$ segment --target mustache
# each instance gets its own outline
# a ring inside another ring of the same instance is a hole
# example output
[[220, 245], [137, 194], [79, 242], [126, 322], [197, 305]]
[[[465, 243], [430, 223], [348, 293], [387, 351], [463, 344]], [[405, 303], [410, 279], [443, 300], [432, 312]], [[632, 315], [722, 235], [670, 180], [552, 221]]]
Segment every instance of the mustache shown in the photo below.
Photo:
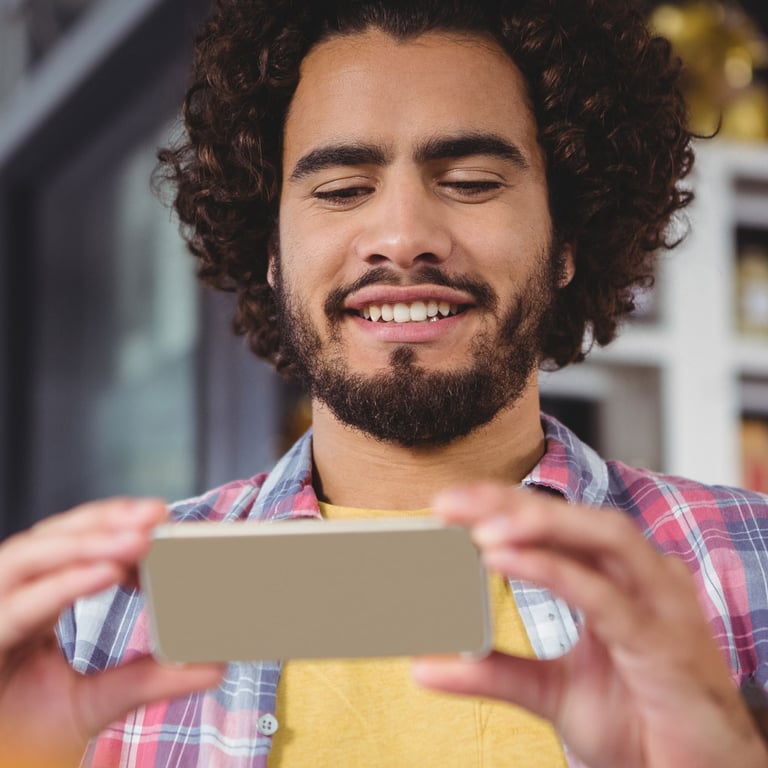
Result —
[[404, 280], [402, 274], [387, 267], [375, 267], [350, 284], [333, 289], [329, 294], [324, 304], [325, 315], [332, 319], [337, 318], [344, 314], [344, 303], [349, 295], [371, 285], [406, 286], [429, 284], [445, 287], [465, 292], [472, 296], [478, 308], [494, 312], [498, 306], [498, 297], [490, 284], [480, 279], [462, 275], [451, 275], [434, 266], [424, 265], [410, 274], [408, 281]]

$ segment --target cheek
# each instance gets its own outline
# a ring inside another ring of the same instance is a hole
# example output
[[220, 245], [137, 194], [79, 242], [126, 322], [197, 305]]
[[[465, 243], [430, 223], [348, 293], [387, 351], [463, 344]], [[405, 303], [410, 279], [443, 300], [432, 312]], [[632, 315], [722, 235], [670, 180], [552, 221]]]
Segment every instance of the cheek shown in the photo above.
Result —
[[312, 316], [317, 318], [323, 315], [323, 305], [330, 291], [338, 286], [341, 262], [334, 238], [324, 236], [312, 227], [310, 235], [308, 226], [294, 225], [287, 221], [281, 232], [280, 262], [284, 286], [292, 296], [295, 303]]
[[516, 229], [501, 229], [497, 227], [495, 231], [489, 228], [475, 231], [475, 237], [464, 237], [461, 247], [462, 252], [469, 255], [471, 260], [470, 270], [489, 283], [499, 295], [510, 291], [510, 287], [520, 282], [532, 270], [538, 265], [543, 247], [540, 243], [540, 236], [533, 239], [530, 233]]

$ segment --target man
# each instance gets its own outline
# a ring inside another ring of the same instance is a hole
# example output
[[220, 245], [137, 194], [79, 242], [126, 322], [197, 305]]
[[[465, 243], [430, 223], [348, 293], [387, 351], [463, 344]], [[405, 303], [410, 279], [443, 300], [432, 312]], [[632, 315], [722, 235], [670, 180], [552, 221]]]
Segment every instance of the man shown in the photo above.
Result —
[[[18, 762], [76, 764], [90, 739], [84, 763], [97, 766], [240, 765], [486, 765], [695, 768], [768, 766], [768, 752], [737, 685], [766, 682], [768, 605], [765, 545], [768, 509], [763, 496], [654, 475], [602, 460], [557, 422], [539, 414], [536, 372], [541, 363], [580, 360], [585, 332], [605, 344], [631, 307], [632, 288], [648, 279], [671, 216], [689, 201], [675, 185], [690, 169], [691, 155], [675, 66], [663, 41], [649, 39], [640, 18], [622, 2], [535, 0], [478, 7], [473, 2], [268, 2], [220, 0], [197, 45], [196, 78], [186, 101], [187, 143], [161, 155], [177, 187], [176, 206], [207, 281], [238, 292], [237, 326], [258, 353], [301, 377], [312, 395], [313, 428], [269, 474], [234, 483], [173, 508], [175, 519], [276, 519], [431, 513], [469, 527], [495, 577], [498, 650], [482, 661], [443, 659], [310, 662], [266, 662], [165, 670], [150, 659], [143, 599], [130, 582], [164, 506], [153, 500], [98, 502], [49, 520], [0, 548], [0, 746]], [[61, 620], [57, 637], [74, 671], [61, 659], [51, 630], [58, 614], [78, 598], [127, 582], [75, 605]]]

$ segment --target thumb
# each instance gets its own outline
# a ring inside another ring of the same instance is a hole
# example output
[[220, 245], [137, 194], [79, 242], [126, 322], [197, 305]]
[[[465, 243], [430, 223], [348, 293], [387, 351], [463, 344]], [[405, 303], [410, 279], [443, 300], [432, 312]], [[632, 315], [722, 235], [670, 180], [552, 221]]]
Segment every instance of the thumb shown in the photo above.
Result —
[[216, 687], [222, 679], [226, 664], [193, 665], [173, 667], [161, 665], [150, 656], [142, 656], [123, 665], [95, 674], [86, 675], [77, 679], [80, 725], [83, 732], [89, 739], [109, 724], [137, 707], [158, 701], [165, 700]]
[[412, 662], [412, 675], [416, 682], [428, 688], [454, 693], [499, 699], [520, 706], [545, 719], [553, 720], [557, 714], [564, 672], [562, 659], [547, 660], [527, 659], [495, 651], [480, 660], [451, 657], [420, 657]]

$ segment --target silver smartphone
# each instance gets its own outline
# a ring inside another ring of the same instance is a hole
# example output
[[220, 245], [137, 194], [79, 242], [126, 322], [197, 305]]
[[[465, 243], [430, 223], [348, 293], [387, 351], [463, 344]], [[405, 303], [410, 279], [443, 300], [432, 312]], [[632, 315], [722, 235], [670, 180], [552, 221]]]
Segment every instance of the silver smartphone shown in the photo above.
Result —
[[486, 574], [478, 551], [464, 528], [447, 526], [431, 518], [419, 518], [334, 521], [233, 522], [229, 523], [189, 522], [160, 525], [155, 531], [150, 552], [140, 566], [140, 581], [147, 598], [154, 655], [165, 661], [187, 662], [334, 657], [339, 658], [456, 653], [480, 656], [490, 651], [492, 640]]

